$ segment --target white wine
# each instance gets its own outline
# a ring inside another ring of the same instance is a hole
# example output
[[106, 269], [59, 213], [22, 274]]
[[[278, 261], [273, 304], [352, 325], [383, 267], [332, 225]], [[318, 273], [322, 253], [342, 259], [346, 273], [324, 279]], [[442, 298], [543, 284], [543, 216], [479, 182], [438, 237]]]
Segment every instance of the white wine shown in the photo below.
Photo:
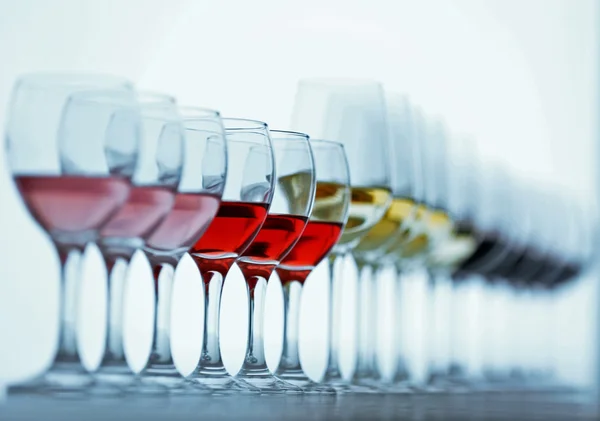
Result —
[[388, 188], [380, 187], [351, 187], [351, 199], [348, 220], [341, 237], [335, 249], [337, 250], [354, 248], [362, 238], [366, 235], [368, 231], [380, 221], [387, 209], [391, 201], [391, 193]]
[[382, 256], [394, 245], [406, 242], [410, 235], [411, 226], [414, 222], [417, 212], [417, 206], [413, 199], [401, 197], [394, 197], [391, 203], [380, 221], [373, 226], [354, 249], [354, 254], [357, 258], [369, 261]]
[[477, 249], [479, 242], [474, 234], [473, 230], [469, 226], [462, 224], [454, 224], [454, 227], [447, 237], [439, 241], [430, 251], [427, 258], [427, 262], [430, 267], [443, 268], [448, 268], [450, 269], [458, 267], [461, 263], [470, 257]]
[[310, 202], [309, 198], [313, 192], [311, 188], [311, 183], [314, 179], [314, 175], [309, 172], [303, 171], [290, 174], [278, 178], [277, 183], [278, 187], [282, 189], [284, 194], [280, 196], [285, 198], [290, 213], [300, 215], [306, 214], [307, 210], [306, 207]]
[[404, 260], [413, 259], [423, 255], [428, 251], [430, 244], [430, 237], [427, 222], [428, 213], [427, 209], [423, 204], [416, 205], [410, 219], [406, 220], [405, 230], [392, 241], [388, 245], [386, 249], [386, 258], [396, 260]]
[[311, 215], [311, 220], [328, 221], [340, 222], [344, 220], [348, 210], [351, 198], [351, 191], [349, 187], [345, 185], [333, 182], [318, 182], [316, 189], [314, 203]]

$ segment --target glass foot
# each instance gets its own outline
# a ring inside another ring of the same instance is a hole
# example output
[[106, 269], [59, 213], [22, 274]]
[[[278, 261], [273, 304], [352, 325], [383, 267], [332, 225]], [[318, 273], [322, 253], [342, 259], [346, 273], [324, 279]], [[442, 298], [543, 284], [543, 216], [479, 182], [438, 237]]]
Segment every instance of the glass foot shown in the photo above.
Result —
[[210, 392], [200, 385], [192, 385], [176, 371], [171, 371], [163, 372], [157, 370], [153, 372], [144, 372], [136, 378], [136, 382], [130, 386], [130, 390], [133, 390], [136, 394], [149, 395], [164, 395], [171, 394], [176, 395], [197, 394], [208, 393]]
[[399, 381], [401, 382], [385, 383], [381, 384], [381, 392], [388, 394], [413, 394], [419, 392], [419, 388], [416, 387], [411, 383], [407, 381]]
[[269, 373], [267, 374], [260, 374], [247, 374], [241, 375], [239, 374], [234, 378], [243, 385], [247, 385], [259, 389], [261, 394], [300, 394], [304, 391], [299, 387], [285, 381], [281, 380]]
[[59, 371], [49, 371], [43, 375], [22, 384], [13, 385], [8, 388], [8, 395], [52, 395], [53, 397], [74, 398], [72, 399], [84, 398], [88, 396], [88, 387], [93, 384], [93, 378], [89, 373], [78, 371], [73, 372]]
[[100, 370], [92, 374], [94, 382], [88, 387], [89, 394], [95, 397], [110, 397], [133, 394], [136, 393], [137, 378], [135, 374], [128, 369], [112, 370], [101, 368]]
[[349, 391], [350, 393], [359, 394], [368, 394], [381, 393], [383, 390], [379, 381], [368, 379], [359, 379], [351, 381]]
[[331, 388], [335, 390], [336, 394], [342, 394], [350, 392], [351, 388], [351, 383], [345, 380], [342, 376], [339, 370], [335, 369], [328, 369], [325, 373], [323, 378], [320, 383], [321, 386], [325, 386]]
[[307, 376], [306, 376], [304, 372], [300, 370], [301, 371], [287, 371], [276, 373], [277, 378], [302, 389], [302, 392], [306, 394], [326, 394], [335, 395], [337, 391], [332, 387], [315, 382]]
[[213, 395], [249, 394], [257, 395], [261, 393], [260, 389], [248, 384], [237, 381], [234, 377], [228, 374], [214, 375], [196, 375], [186, 378], [186, 383], [191, 387], [205, 388]]
[[340, 394], [349, 393], [351, 389], [351, 384], [343, 378], [338, 378], [340, 379], [335, 379], [323, 380], [320, 384], [327, 387], [332, 388], [336, 394]]

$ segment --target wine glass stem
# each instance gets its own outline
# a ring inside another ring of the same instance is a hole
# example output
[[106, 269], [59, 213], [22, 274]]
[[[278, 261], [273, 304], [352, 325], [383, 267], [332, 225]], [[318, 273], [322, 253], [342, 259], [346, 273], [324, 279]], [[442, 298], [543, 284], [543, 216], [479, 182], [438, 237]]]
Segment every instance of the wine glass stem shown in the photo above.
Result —
[[392, 380], [393, 383], [398, 383], [406, 381], [408, 377], [404, 352], [405, 352], [403, 340], [404, 338], [404, 316], [402, 286], [402, 270], [399, 268], [395, 268], [394, 291], [394, 332], [393, 345], [395, 361], [395, 368]]
[[215, 271], [201, 275], [205, 289], [204, 324], [203, 344], [200, 359], [194, 371], [189, 378], [209, 376], [214, 376], [227, 375], [227, 371], [225, 367], [221, 356], [219, 339], [220, 323], [220, 308], [224, 279], [223, 275]]
[[270, 374], [266, 362], [264, 350], [264, 306], [266, 295], [267, 282], [265, 278], [258, 276], [250, 277], [246, 282], [249, 296], [249, 310], [248, 339], [245, 359], [239, 374], [243, 375], [264, 374]]
[[106, 254], [105, 259], [106, 266], [109, 273], [107, 280], [107, 317], [105, 347], [104, 353], [97, 371], [101, 373], [118, 371], [127, 374], [131, 373], [125, 356], [123, 338], [123, 323], [124, 297], [126, 278], [128, 268], [130, 261], [130, 257], [114, 257]]
[[345, 254], [336, 255], [332, 253], [328, 258], [329, 278], [329, 294], [328, 329], [328, 334], [329, 350], [326, 370], [323, 378], [323, 382], [335, 382], [343, 380], [339, 366], [339, 350], [341, 331], [342, 309], [342, 270], [338, 271], [337, 277], [335, 271], [335, 264], [338, 259], [343, 267], [345, 259]]
[[171, 306], [175, 267], [169, 263], [162, 263], [154, 266], [155, 303], [154, 324], [152, 346], [150, 356], [144, 371], [158, 374], [163, 372], [166, 373], [175, 373], [176, 369], [174, 363], [171, 352], [170, 341]]
[[298, 281], [290, 281], [283, 284], [283, 295], [284, 313], [283, 328], [284, 338], [282, 354], [278, 367], [275, 374], [278, 375], [290, 375], [294, 373], [304, 376], [299, 357], [299, 319], [302, 288], [302, 284]]
[[70, 248], [66, 250], [58, 249], [61, 265], [60, 294], [60, 301], [59, 305], [60, 311], [59, 329], [58, 338], [58, 348], [52, 365], [50, 369], [52, 371], [65, 369], [72, 372], [75, 371], [85, 372], [78, 351], [76, 334], [79, 297], [81, 258], [82, 250], [77, 248]]
[[358, 263], [359, 275], [357, 289], [356, 311], [357, 331], [357, 345], [358, 353], [354, 373], [352, 379], [353, 382], [359, 382], [363, 380], [374, 380], [378, 378], [378, 371], [375, 366], [375, 351], [377, 339], [377, 309], [375, 305], [376, 285], [373, 273], [373, 269], [370, 265]]
[[438, 379], [440, 375], [443, 375], [444, 368], [439, 356], [443, 354], [441, 339], [441, 333], [439, 328], [440, 316], [440, 286], [441, 279], [431, 271], [427, 271], [427, 294], [426, 292], [427, 312], [425, 319], [427, 324], [425, 330], [426, 334], [425, 342], [426, 346], [425, 353], [427, 360], [427, 381], [432, 382]]

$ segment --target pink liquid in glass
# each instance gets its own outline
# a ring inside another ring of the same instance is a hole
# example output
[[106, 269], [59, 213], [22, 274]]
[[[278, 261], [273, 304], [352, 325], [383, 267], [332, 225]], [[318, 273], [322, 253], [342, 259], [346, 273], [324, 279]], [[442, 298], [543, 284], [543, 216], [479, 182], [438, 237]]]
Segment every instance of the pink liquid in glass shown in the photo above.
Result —
[[23, 198], [31, 213], [41, 226], [53, 236], [58, 236], [68, 239], [69, 235], [96, 231], [108, 221], [127, 200], [131, 186], [128, 180], [118, 177], [55, 176], [15, 176], [15, 182]]
[[220, 198], [215, 195], [204, 193], [178, 193], [175, 197], [175, 204], [166, 218], [150, 236], [147, 241], [147, 246], [154, 250], [165, 252], [185, 252], [199, 239], [206, 230], [218, 211], [220, 203]]
[[175, 192], [171, 189], [159, 186], [133, 186], [126, 202], [102, 229], [100, 235], [104, 238], [146, 238], [152, 231], [167, 215], [170, 211], [174, 203], [175, 197]]

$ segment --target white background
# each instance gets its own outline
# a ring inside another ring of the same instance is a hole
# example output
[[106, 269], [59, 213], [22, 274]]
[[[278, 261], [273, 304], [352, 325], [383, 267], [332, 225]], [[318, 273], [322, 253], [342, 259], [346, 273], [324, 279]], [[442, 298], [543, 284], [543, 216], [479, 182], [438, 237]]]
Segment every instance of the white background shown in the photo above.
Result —
[[[454, 132], [473, 134], [484, 157], [501, 160], [523, 176], [555, 185], [583, 202], [592, 200], [595, 190], [597, 90], [598, 6], [593, 0], [561, 0], [317, 1], [287, 2], [276, 1], [56, 0], [0, 0], [0, 125], [3, 119], [10, 88], [18, 73], [45, 70], [101, 71], [125, 75], [144, 87], [176, 94], [181, 103], [214, 107], [226, 114], [266, 120], [273, 128], [286, 128], [297, 79], [306, 76], [349, 76], [381, 79], [388, 89], [406, 92], [429, 113], [442, 115]], [[0, 168], [0, 381], [13, 382], [34, 374], [49, 362], [54, 339], [58, 263], [49, 241], [30, 218], [15, 193], [3, 156]], [[560, 321], [560, 373], [565, 379], [585, 385], [594, 380], [596, 277], [589, 277], [565, 292]], [[190, 370], [199, 342], [200, 287], [188, 260], [178, 279], [175, 303], [175, 353], [183, 370]], [[307, 285], [304, 304], [312, 309], [303, 316], [303, 356], [310, 375], [318, 376], [324, 365], [324, 290], [318, 274]], [[245, 330], [242, 283], [237, 275], [227, 280], [223, 309], [223, 353], [232, 371], [241, 364]], [[102, 269], [93, 250], [87, 266], [88, 308], [97, 307], [84, 330], [88, 360], [93, 363], [98, 347], [97, 327], [101, 325]], [[138, 321], [147, 327], [150, 284], [144, 276], [144, 264], [140, 259], [131, 283], [136, 293], [130, 306]], [[274, 281], [270, 288], [268, 335], [270, 363], [275, 365], [280, 342], [279, 287]], [[130, 331], [134, 364], [143, 360], [148, 330], [133, 322]], [[345, 351], [351, 351], [351, 332], [345, 336]], [[345, 368], [351, 365], [351, 352], [346, 352]]]

